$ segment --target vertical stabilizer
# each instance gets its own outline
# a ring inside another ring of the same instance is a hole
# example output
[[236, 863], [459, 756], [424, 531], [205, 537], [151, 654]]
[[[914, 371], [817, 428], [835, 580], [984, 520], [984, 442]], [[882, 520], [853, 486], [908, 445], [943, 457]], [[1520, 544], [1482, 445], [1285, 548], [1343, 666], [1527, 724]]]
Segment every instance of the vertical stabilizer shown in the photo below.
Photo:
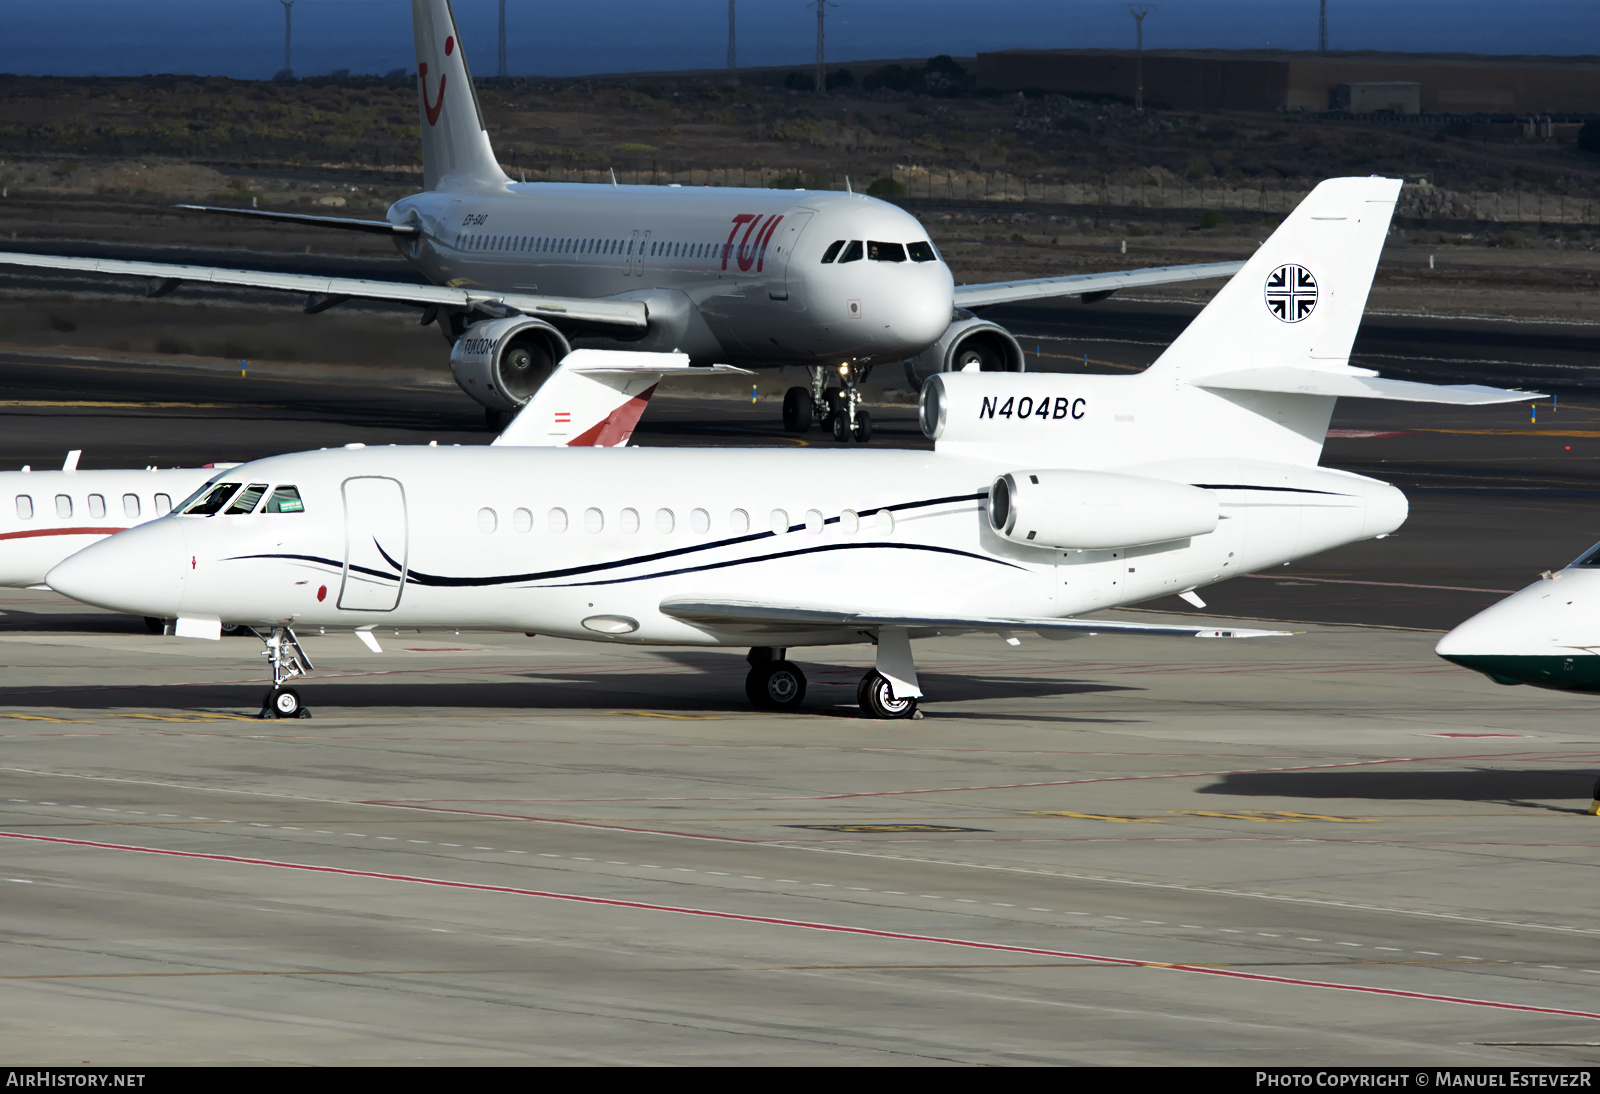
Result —
[[449, 0], [412, 0], [425, 189], [478, 189], [503, 187], [508, 181], [491, 148]]
[[1371, 177], [1330, 179], [1318, 185], [1285, 220], [1147, 372], [1192, 383], [1208, 375], [1251, 369], [1291, 367], [1342, 371], [1346, 367], [1402, 182]]

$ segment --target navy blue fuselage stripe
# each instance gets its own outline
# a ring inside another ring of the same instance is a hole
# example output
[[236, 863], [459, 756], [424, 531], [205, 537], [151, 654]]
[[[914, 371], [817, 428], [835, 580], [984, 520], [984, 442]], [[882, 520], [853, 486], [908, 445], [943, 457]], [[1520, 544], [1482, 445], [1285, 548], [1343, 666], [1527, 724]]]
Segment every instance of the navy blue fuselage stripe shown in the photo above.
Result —
[[1246, 485], [1240, 484], [1191, 484], [1196, 488], [1214, 490], [1230, 490], [1299, 493], [1332, 496], [1354, 496], [1336, 492], [1277, 486]]
[[542, 588], [580, 587], [634, 582], [707, 571], [810, 554], [836, 551], [886, 549], [930, 552], [952, 555], [1019, 569], [1026, 568], [1002, 560], [955, 549], [928, 545], [878, 542], [868, 543], [823, 545], [747, 558], [731, 560], [630, 577], [611, 578], [582, 582], [573, 582], [532, 587]]

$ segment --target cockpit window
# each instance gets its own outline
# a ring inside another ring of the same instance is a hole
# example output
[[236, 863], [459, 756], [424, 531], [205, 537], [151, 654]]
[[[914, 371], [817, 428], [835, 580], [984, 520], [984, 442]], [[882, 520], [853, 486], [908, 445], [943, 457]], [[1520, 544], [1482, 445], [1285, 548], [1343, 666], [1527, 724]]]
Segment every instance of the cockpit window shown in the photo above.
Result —
[[221, 483], [212, 487], [180, 511], [187, 515], [211, 516], [217, 513], [240, 488], [240, 483]]
[[837, 261], [842, 264], [859, 260], [863, 257], [863, 248], [862, 241], [850, 241]]
[[268, 488], [268, 484], [251, 484], [237, 495], [234, 501], [227, 508], [224, 515], [247, 515], [253, 512]]
[[264, 509], [264, 513], [298, 513], [304, 511], [304, 505], [296, 486], [284, 485], [276, 488], [273, 492]]
[[924, 241], [909, 243], [908, 249], [911, 260], [915, 262], [927, 262], [937, 260], [937, 255], [931, 243]]
[[829, 245], [820, 261], [825, 264], [834, 262], [839, 252], [844, 246], [846, 241], [842, 240], [838, 240]]
[[905, 248], [901, 243], [890, 242], [868, 241], [867, 246], [867, 257], [873, 261], [903, 262], [907, 259]]
[[1600, 567], [1600, 544], [1597, 544], [1577, 559], [1571, 566], [1593, 568]]

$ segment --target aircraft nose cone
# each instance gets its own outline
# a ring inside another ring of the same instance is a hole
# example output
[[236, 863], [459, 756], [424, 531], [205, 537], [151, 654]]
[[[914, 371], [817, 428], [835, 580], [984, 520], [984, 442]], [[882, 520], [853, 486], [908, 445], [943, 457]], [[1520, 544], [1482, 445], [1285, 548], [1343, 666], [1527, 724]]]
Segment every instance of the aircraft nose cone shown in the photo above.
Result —
[[182, 528], [173, 520], [161, 519], [121, 532], [70, 556], [46, 574], [46, 583], [57, 592], [84, 603], [128, 614], [175, 618], [178, 614], [188, 558]]

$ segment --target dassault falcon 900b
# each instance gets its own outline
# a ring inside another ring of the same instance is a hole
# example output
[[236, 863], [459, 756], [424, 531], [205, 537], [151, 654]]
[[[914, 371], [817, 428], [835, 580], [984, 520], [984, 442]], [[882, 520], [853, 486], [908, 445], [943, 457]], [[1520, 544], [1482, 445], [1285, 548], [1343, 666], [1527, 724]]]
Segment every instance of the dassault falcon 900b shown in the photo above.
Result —
[[915, 385], [927, 374], [975, 365], [984, 370], [1023, 371], [1024, 355], [1012, 334], [966, 309], [1055, 296], [1103, 297], [1121, 288], [1229, 276], [1240, 266], [1230, 262], [958, 287], [917, 219], [894, 205], [851, 193], [762, 189], [519, 183], [509, 180], [493, 153], [448, 0], [413, 0], [424, 190], [393, 204], [382, 221], [195, 206], [186, 208], [391, 235], [402, 254], [432, 283], [424, 285], [143, 262], [0, 253], [0, 263], [149, 278], [158, 293], [187, 280], [307, 293], [307, 312], [322, 311], [350, 298], [384, 299], [422, 307], [424, 323], [437, 322], [451, 345], [452, 375], [498, 429], [537, 390], [580, 337], [590, 346], [683, 352], [695, 363], [809, 367], [812, 384], [789, 389], [784, 402], [785, 426], [798, 432], [825, 418], [838, 439], [867, 439], [872, 426], [859, 401], [858, 384], [877, 365], [905, 362]]
[[[178, 633], [211, 638], [224, 618], [266, 631], [275, 679], [263, 708], [280, 716], [300, 711], [300, 696], [282, 683], [307, 668], [294, 628], [354, 628], [375, 649], [374, 628], [483, 628], [607, 642], [751, 647], [747, 695], [758, 708], [792, 709], [804, 699], [805, 679], [787, 649], [871, 641], [877, 661], [857, 690], [862, 707], [876, 718], [913, 715], [920, 696], [910, 639], [971, 631], [1062, 638], [1104, 632], [1222, 637], [1262, 633], [1072, 617], [1198, 587], [1397, 529], [1408, 511], [1401, 491], [1371, 478], [1317, 466], [1335, 398], [1343, 396], [1468, 404], [1525, 400], [1531, 393], [1386, 380], [1347, 362], [1400, 184], [1376, 177], [1321, 184], [1148, 371], [1127, 377], [961, 372], [931, 376], [922, 389], [921, 418], [935, 451], [753, 449], [730, 461], [726, 449], [412, 447], [344, 449], [274, 457], [223, 472], [182, 511], [91, 546], [52, 570], [46, 581], [64, 595], [113, 610], [179, 618]], [[293, 488], [306, 504], [294, 514], [231, 511], [232, 498]], [[536, 398], [511, 427], [535, 437], [550, 428]]]

